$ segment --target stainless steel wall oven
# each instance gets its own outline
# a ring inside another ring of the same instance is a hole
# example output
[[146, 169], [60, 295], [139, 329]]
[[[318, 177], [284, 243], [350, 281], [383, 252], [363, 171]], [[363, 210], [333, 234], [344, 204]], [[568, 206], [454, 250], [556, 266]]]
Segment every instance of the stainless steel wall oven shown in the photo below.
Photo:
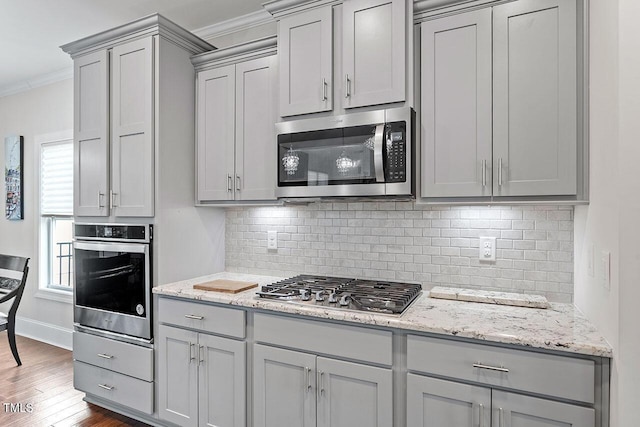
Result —
[[152, 300], [151, 296], [152, 280], [152, 225], [124, 224], [85, 224], [75, 223], [74, 228], [74, 241], [73, 245], [75, 265], [74, 314], [74, 324], [82, 326], [148, 340], [152, 339]]

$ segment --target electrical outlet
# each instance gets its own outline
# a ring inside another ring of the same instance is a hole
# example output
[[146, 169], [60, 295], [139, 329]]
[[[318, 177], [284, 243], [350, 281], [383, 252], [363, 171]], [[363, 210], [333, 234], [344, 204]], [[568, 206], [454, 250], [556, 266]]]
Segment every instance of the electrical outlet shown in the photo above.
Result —
[[593, 278], [594, 276], [594, 266], [595, 262], [594, 257], [594, 246], [593, 244], [589, 244], [587, 250], [587, 273], [589, 277]]
[[610, 252], [606, 251], [601, 251], [601, 269], [602, 267], [601, 276], [601, 281], [602, 285], [606, 290], [610, 290], [610, 261], [611, 257]]
[[267, 248], [271, 250], [273, 250], [277, 249], [277, 231], [272, 230], [267, 232]]
[[496, 237], [479, 237], [479, 261], [496, 261]]

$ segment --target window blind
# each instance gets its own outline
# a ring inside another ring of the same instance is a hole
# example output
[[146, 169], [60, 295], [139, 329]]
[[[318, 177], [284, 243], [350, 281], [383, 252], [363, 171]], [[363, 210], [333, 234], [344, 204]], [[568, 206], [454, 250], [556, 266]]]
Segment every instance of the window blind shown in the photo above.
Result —
[[52, 143], [42, 144], [41, 149], [41, 215], [73, 215], [73, 143], [70, 139], [69, 141]]

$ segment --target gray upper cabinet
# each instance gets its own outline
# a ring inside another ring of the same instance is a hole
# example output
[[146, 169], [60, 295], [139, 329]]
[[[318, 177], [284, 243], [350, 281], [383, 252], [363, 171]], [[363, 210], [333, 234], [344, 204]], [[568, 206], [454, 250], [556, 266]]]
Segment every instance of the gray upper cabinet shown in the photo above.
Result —
[[153, 101], [154, 97], [153, 58], [154, 47], [152, 36], [114, 47], [111, 53], [112, 59], [112, 75], [111, 116], [112, 130], [111, 159], [112, 213], [116, 216], [129, 216], [152, 217], [154, 213], [154, 178]]
[[343, 34], [342, 61], [345, 96], [344, 107], [349, 108], [405, 101], [406, 45], [406, 5], [404, 0], [346, 0], [343, 5]]
[[491, 426], [491, 389], [483, 387], [464, 384], [412, 374], [407, 374], [407, 425], [414, 427], [470, 426], [476, 427], [480, 426], [487, 427]]
[[[208, 53], [192, 58], [197, 71], [197, 89], [196, 198], [198, 203], [261, 201], [275, 200], [276, 172], [276, 140], [274, 124], [276, 120], [276, 79], [277, 59], [275, 55], [275, 36], [236, 48], [229, 48], [230, 54], [223, 50]], [[262, 48], [256, 51], [251, 51], [253, 44]]]
[[235, 66], [231, 65], [200, 72], [197, 77], [198, 93], [197, 159], [197, 200], [233, 200], [232, 182], [234, 173], [235, 109]]
[[491, 7], [430, 20], [421, 24], [421, 197], [428, 198], [481, 197], [488, 199], [540, 197], [565, 198], [572, 200], [586, 196], [582, 162], [584, 147], [578, 145], [578, 37], [576, 0], [518, 0]]
[[76, 216], [108, 216], [109, 176], [108, 166], [109, 162], [109, 115], [108, 111], [109, 99], [109, 55], [106, 49], [77, 58], [74, 62], [74, 136], [75, 140], [74, 152], [74, 211]]
[[493, 8], [494, 44], [493, 97], [494, 143], [494, 194], [500, 196], [543, 195], [575, 195], [577, 191], [577, 132], [576, 35], [576, 0], [520, 0], [515, 2], [497, 6]]
[[332, 110], [332, 70], [333, 66], [332, 33], [332, 6], [325, 6], [315, 9], [309, 10], [299, 14], [286, 17], [279, 22], [278, 33], [279, 60], [280, 116], [288, 116]]
[[476, 11], [429, 21], [421, 24], [421, 44], [422, 48], [421, 65], [421, 156], [422, 166], [421, 183], [422, 195], [426, 197], [459, 197], [492, 196], [491, 177], [492, 151], [491, 108], [492, 104], [491, 93], [492, 83], [491, 8]]

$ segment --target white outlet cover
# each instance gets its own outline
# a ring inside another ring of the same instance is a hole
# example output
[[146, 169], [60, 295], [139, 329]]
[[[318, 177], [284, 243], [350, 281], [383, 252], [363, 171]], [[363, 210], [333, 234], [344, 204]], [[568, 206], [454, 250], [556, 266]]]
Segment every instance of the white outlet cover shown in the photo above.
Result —
[[277, 249], [277, 231], [271, 230], [272, 231], [267, 231], [267, 248], [273, 250]]
[[496, 261], [496, 237], [479, 237], [479, 260], [481, 261], [492, 262]]
[[606, 290], [610, 290], [610, 279], [611, 275], [610, 270], [610, 261], [611, 257], [610, 252], [606, 251], [601, 251], [601, 264], [602, 268], [601, 275], [601, 281], [602, 285]]

